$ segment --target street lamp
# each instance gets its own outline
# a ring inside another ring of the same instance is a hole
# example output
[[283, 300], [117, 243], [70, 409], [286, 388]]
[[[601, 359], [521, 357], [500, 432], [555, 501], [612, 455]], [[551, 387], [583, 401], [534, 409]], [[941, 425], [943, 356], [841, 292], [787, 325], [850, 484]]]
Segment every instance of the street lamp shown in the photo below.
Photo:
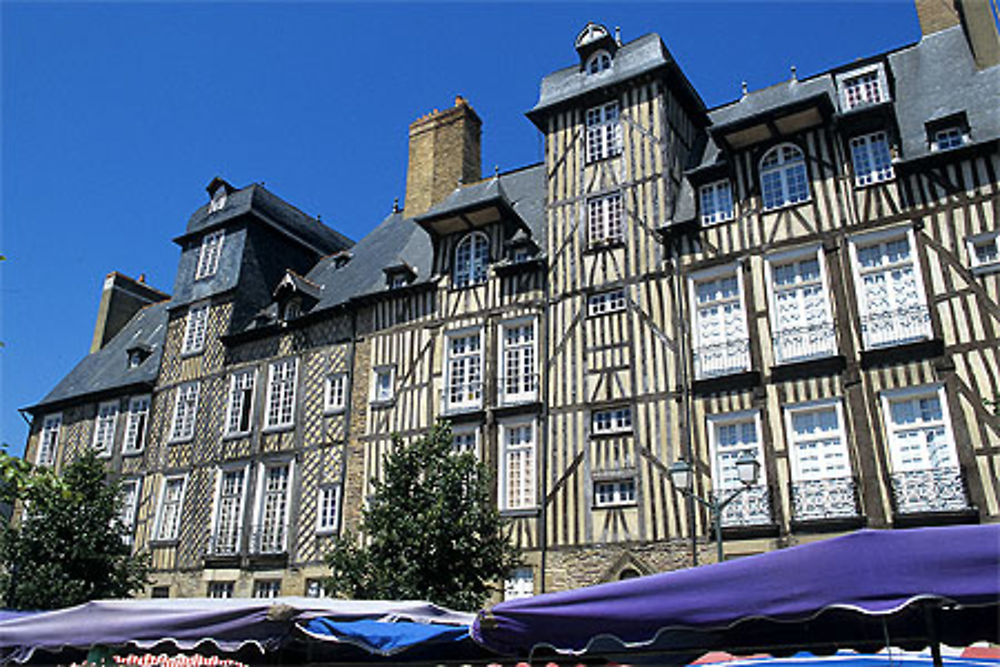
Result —
[[715, 528], [717, 548], [717, 562], [722, 562], [724, 556], [721, 521], [722, 512], [735, 498], [755, 484], [759, 478], [760, 464], [755, 457], [746, 452], [735, 463], [738, 479], [744, 485], [732, 491], [726, 498], [716, 499], [710, 496], [707, 500], [693, 493], [693, 467], [690, 462], [682, 459], [675, 462], [669, 467], [670, 480], [675, 489], [683, 495], [691, 498], [709, 509]]

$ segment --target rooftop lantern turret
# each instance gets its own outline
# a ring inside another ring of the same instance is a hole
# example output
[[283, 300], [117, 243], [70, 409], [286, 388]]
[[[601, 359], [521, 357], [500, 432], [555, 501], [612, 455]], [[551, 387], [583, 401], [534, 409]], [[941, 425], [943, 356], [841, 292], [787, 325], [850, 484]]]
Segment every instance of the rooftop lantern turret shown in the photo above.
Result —
[[575, 46], [580, 58], [581, 67], [587, 74], [596, 74], [610, 69], [613, 58], [618, 47], [618, 43], [605, 26], [591, 22], [588, 22], [575, 39]]

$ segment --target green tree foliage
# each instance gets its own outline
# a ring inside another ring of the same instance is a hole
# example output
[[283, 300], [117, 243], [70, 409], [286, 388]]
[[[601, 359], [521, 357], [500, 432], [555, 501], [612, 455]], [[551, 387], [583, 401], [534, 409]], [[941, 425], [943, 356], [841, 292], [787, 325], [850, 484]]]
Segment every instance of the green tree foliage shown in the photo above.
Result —
[[121, 488], [118, 482], [108, 480], [103, 464], [91, 452], [67, 466], [61, 478], [46, 469], [33, 468], [21, 460], [0, 451], [0, 483], [6, 499], [21, 501], [25, 509], [20, 520], [0, 529], [0, 590], [6, 607], [16, 609], [50, 609], [74, 605], [93, 599], [126, 597], [146, 585], [149, 566], [147, 555], [135, 556], [125, 540], [127, 532], [119, 517]]
[[362, 514], [361, 528], [363, 542], [349, 534], [336, 541], [326, 560], [333, 573], [326, 586], [334, 594], [357, 599], [425, 599], [454, 609], [478, 609], [487, 601], [497, 581], [502, 581], [520, 561], [518, 551], [508, 542], [506, 526], [491, 498], [492, 479], [487, 469], [470, 453], [454, 454], [450, 427], [445, 423], [436, 425], [429, 433], [406, 446], [398, 436], [393, 436], [393, 451], [385, 460], [383, 480], [373, 480], [375, 490]]

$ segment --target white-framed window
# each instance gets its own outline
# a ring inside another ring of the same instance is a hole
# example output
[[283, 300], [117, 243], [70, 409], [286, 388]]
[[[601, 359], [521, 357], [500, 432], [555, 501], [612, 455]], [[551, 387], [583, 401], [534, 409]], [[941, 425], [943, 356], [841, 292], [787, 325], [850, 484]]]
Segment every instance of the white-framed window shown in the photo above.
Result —
[[223, 209], [225, 206], [227, 199], [227, 189], [223, 186], [218, 186], [214, 192], [212, 192], [208, 210], [209, 213], [213, 213]]
[[340, 504], [341, 488], [340, 484], [327, 484], [322, 486], [318, 489], [317, 508], [317, 518], [316, 533], [329, 534], [336, 532], [337, 528]]
[[931, 334], [930, 321], [920, 270], [915, 251], [915, 241], [912, 229], [897, 229], [857, 236], [849, 241], [860, 310], [862, 339], [866, 348], [884, 347], [928, 338]]
[[590, 245], [596, 245], [608, 243], [615, 243], [624, 241], [623, 211], [623, 201], [620, 191], [603, 196], [587, 199], [587, 213], [589, 240]]
[[865, 69], [839, 75], [838, 79], [840, 86], [843, 109], [848, 110], [871, 104], [875, 104], [889, 100], [885, 85], [880, 65], [875, 65]]
[[283, 462], [279, 463], [261, 464], [258, 480], [258, 497], [254, 549], [255, 553], [282, 553], [286, 550], [289, 513], [288, 509], [292, 472], [292, 462]]
[[611, 507], [627, 505], [632, 505], [636, 503], [636, 485], [634, 477], [629, 478], [594, 481], [594, 507]]
[[760, 161], [760, 175], [762, 199], [764, 210], [770, 210], [810, 200], [808, 176], [804, 154], [796, 145], [785, 143], [774, 147], [767, 152]]
[[967, 237], [966, 242], [970, 265], [974, 273], [988, 273], [1000, 270], [1000, 230]]
[[738, 476], [736, 462], [745, 455], [752, 457], [761, 463], [758, 484], [764, 484], [766, 475], [763, 464], [763, 453], [761, 441], [760, 414], [758, 410], [708, 416], [710, 442], [712, 453], [712, 470], [713, 488], [716, 492], [734, 489], [743, 486]]
[[791, 474], [794, 481], [803, 482], [847, 478], [851, 476], [851, 471], [841, 401], [836, 399], [785, 406], [785, 422], [791, 461]]
[[36, 464], [40, 466], [52, 466], [55, 461], [58, 450], [60, 432], [62, 423], [62, 416], [60, 412], [54, 414], [46, 415], [42, 424], [36, 456]]
[[180, 385], [177, 390], [170, 437], [170, 441], [182, 441], [191, 439], [194, 433], [200, 387], [197, 381]]
[[477, 459], [481, 459], [480, 448], [480, 428], [477, 424], [473, 426], [457, 426], [453, 428], [452, 435], [452, 452], [455, 454], [470, 453], [474, 455]]
[[592, 162], [612, 156], [620, 155], [622, 151], [622, 131], [620, 119], [618, 102], [611, 102], [591, 108], [586, 111], [586, 130], [587, 162]]
[[891, 180], [894, 176], [891, 153], [886, 131], [880, 131], [852, 138], [850, 142], [855, 183], [858, 187]]
[[324, 396], [324, 407], [326, 412], [335, 412], [344, 410], [346, 406], [348, 391], [348, 374], [343, 372], [329, 374], [325, 379]]
[[131, 544], [132, 540], [132, 533], [134, 529], [141, 489], [141, 478], [126, 479], [121, 481], [121, 504], [119, 508], [119, 519], [127, 532], [126, 543]]
[[537, 396], [537, 379], [536, 362], [537, 356], [536, 319], [522, 319], [501, 323], [500, 330], [502, 350], [502, 363], [500, 383], [500, 394], [502, 403], [511, 403], [535, 400]]
[[612, 59], [609, 53], [604, 50], [599, 50], [589, 57], [586, 63], [585, 70], [588, 75], [597, 74], [609, 70], [611, 66]]
[[395, 272], [387, 276], [387, 289], [396, 289], [404, 287], [409, 283], [409, 279], [406, 273], [402, 272]]
[[446, 358], [445, 409], [480, 407], [482, 400], [482, 384], [483, 350], [482, 331], [477, 329], [449, 333], [445, 336]]
[[729, 265], [691, 276], [690, 282], [694, 339], [694, 371], [696, 379], [725, 375], [750, 369], [749, 338], [742, 294], [742, 278], [738, 265]]
[[247, 468], [243, 467], [221, 468], [217, 471], [216, 482], [216, 506], [212, 534], [210, 538], [210, 552], [215, 555], [232, 555], [240, 552], [247, 479]]
[[314, 598], [329, 598], [323, 579], [310, 578], [305, 581], [305, 597]]
[[594, 410], [592, 413], [592, 435], [600, 435], [620, 433], [627, 433], [632, 431], [632, 414], [631, 407], [627, 406], [620, 406], [608, 409]]
[[485, 282], [487, 277], [487, 268], [490, 257], [489, 239], [484, 232], [475, 231], [464, 236], [455, 248], [453, 275], [453, 286], [458, 287], [464, 287]]
[[937, 151], [941, 151], [948, 150], [962, 146], [966, 143], [966, 135], [962, 128], [956, 125], [945, 127], [934, 132], [932, 143], [932, 150]]
[[506, 510], [527, 509], [536, 507], [536, 457], [535, 453], [536, 425], [534, 421], [525, 422], [502, 422], [500, 426], [501, 443], [500, 508]]
[[207, 594], [209, 598], [220, 599], [228, 599], [234, 597], [235, 583], [234, 581], [212, 581], [208, 583]]
[[836, 339], [824, 268], [822, 251], [818, 246], [769, 256], [766, 265], [771, 304], [770, 315], [775, 361], [780, 364], [836, 354]]
[[932, 385], [882, 393], [882, 406], [890, 453], [890, 464], [893, 472], [916, 472], [937, 469], [958, 469], [958, 460], [943, 386]]
[[700, 216], [702, 224], [709, 225], [734, 219], [734, 207], [731, 184], [727, 178], [699, 187]]
[[252, 428], [253, 399], [255, 387], [256, 370], [251, 368], [235, 372], [231, 375], [229, 397], [227, 406], [226, 425], [226, 435], [232, 435], [248, 433]]
[[297, 358], [291, 358], [273, 362], [270, 366], [268, 387], [266, 421], [265, 428], [283, 428], [291, 426], [294, 422], [297, 369]]
[[132, 397], [129, 402], [124, 443], [123, 448], [123, 454], [131, 454], [140, 452], [144, 449], [149, 418], [150, 396], [142, 396]]
[[209, 313], [209, 303], [203, 302], [201, 303], [192, 305], [189, 309], [187, 315], [185, 333], [183, 341], [182, 350], [182, 354], [194, 354], [200, 352], [204, 349], [206, 338], [207, 325]]
[[623, 311], [627, 308], [626, 293], [625, 288], [620, 288], [591, 295], [588, 298], [588, 316], [598, 316]]
[[373, 370], [373, 379], [370, 400], [374, 404], [387, 403], [393, 400], [394, 392], [395, 366], [384, 365], [382, 366], [376, 366]]
[[217, 231], [207, 234], [202, 240], [196, 272], [195, 279], [198, 280], [213, 276], [217, 273], [224, 237], [224, 231]]
[[97, 455], [110, 456], [114, 443], [116, 421], [119, 408], [119, 401], [110, 401], [99, 405], [94, 427], [93, 448]]
[[272, 599], [279, 597], [281, 594], [281, 579], [267, 580], [255, 580], [253, 587], [253, 598]]
[[161, 487], [155, 534], [155, 539], [162, 541], [178, 539], [186, 485], [186, 475], [164, 477]]
[[505, 580], [504, 585], [504, 600], [509, 600], [530, 597], [534, 595], [534, 579], [532, 569], [526, 567], [513, 570]]

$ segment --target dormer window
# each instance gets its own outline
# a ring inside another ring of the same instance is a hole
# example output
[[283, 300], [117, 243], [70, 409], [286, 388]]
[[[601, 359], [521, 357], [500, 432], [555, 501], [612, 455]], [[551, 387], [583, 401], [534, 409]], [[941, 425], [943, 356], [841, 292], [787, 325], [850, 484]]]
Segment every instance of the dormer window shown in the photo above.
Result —
[[592, 55], [587, 62], [585, 70], [589, 75], [597, 74], [611, 68], [611, 57], [608, 52], [602, 50]]
[[227, 199], [227, 191], [225, 187], [221, 185], [212, 193], [208, 211], [210, 214], [221, 210], [225, 207]]
[[956, 126], [950, 126], [935, 132], [932, 146], [935, 151], [947, 150], [961, 146], [965, 143], [964, 134], [960, 128]]
[[213, 276], [217, 273], [224, 237], [223, 231], [217, 231], [206, 235], [202, 241], [200, 249], [198, 263], [196, 268], [195, 279], [198, 280]]
[[290, 298], [284, 305], [282, 319], [286, 322], [293, 320], [301, 316], [302, 310], [301, 300], [298, 298]]
[[733, 219], [734, 215], [734, 206], [730, 181], [727, 179], [701, 186], [699, 190], [700, 216], [703, 225], [710, 225]]
[[458, 287], [464, 287], [485, 282], [487, 275], [487, 267], [489, 260], [489, 241], [485, 233], [476, 231], [468, 234], [458, 243], [455, 252], [455, 258], [453, 270], [453, 286]]
[[878, 104], [889, 100], [885, 77], [881, 64], [876, 64], [868, 67], [843, 74], [838, 76], [838, 85], [840, 92], [842, 109], [846, 111], [869, 105]]
[[149, 355], [150, 351], [144, 347], [138, 346], [127, 349], [127, 367], [131, 369], [139, 367], [142, 363]]
[[400, 262], [392, 266], [387, 267], [383, 269], [386, 279], [386, 287], [390, 290], [402, 288], [412, 283], [416, 276], [416, 270], [411, 267], [405, 262]]

